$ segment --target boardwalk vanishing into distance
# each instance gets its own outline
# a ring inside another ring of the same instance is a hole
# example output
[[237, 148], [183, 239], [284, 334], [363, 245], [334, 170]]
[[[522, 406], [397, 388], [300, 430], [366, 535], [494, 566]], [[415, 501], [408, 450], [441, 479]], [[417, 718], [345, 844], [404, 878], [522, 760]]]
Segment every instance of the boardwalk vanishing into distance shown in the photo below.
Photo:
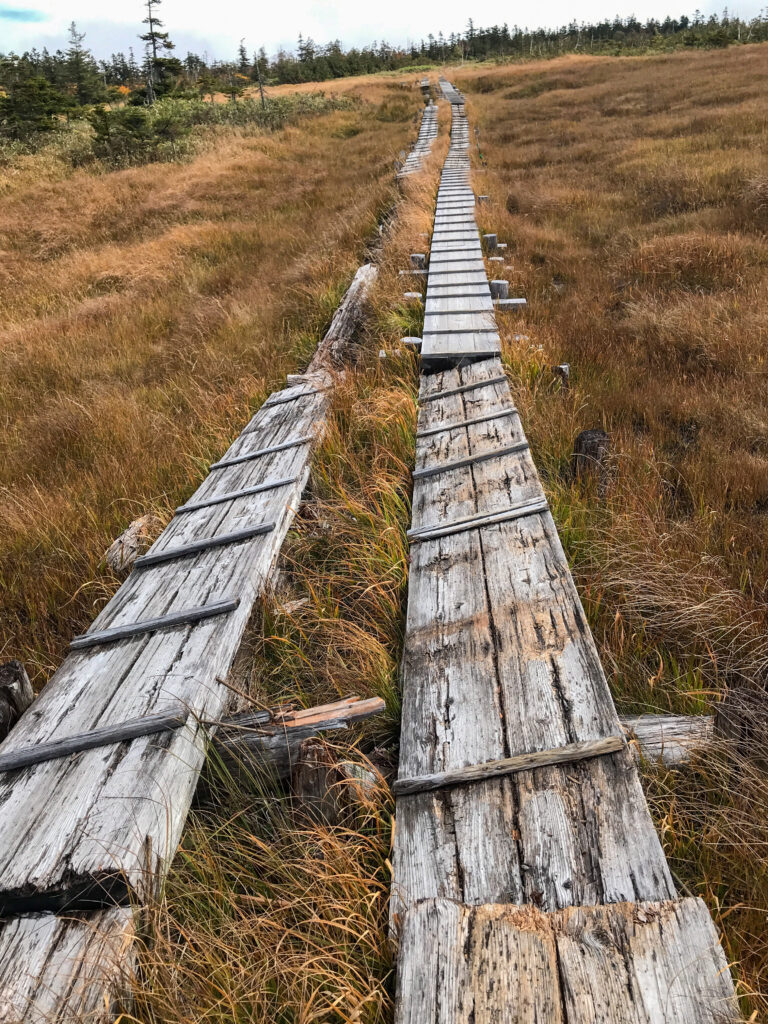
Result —
[[[408, 605], [402, 672], [402, 714], [390, 920], [397, 951], [396, 1024], [726, 1024], [739, 1020], [728, 964], [704, 902], [680, 896], [661, 847], [504, 371], [498, 318], [521, 301], [506, 297], [506, 282], [489, 280], [486, 258], [503, 263], [496, 235], [480, 236], [464, 96], [443, 78], [439, 90], [451, 109], [451, 145], [440, 177], [426, 279], [412, 511]], [[110, 995], [130, 957], [137, 907], [159, 887], [175, 854], [206, 753], [207, 738], [228, 710], [231, 694], [224, 683], [254, 606], [272, 579], [285, 536], [298, 509], [340, 368], [330, 356], [354, 331], [377, 268], [361, 267], [309, 371], [269, 397], [93, 623], [0, 749], [0, 1022], [105, 1021], [114, 1017]], [[417, 140], [398, 176], [416, 174], [438, 131], [437, 105], [428, 99]], [[46, 745], [66, 741], [58, 755]]]
[[475, 216], [463, 97], [445, 80], [440, 85], [452, 108], [452, 144], [440, 181], [432, 239], [425, 310], [412, 517], [408, 612], [402, 673], [403, 701], [391, 910], [393, 930], [399, 937], [396, 1024], [508, 1022], [518, 1024], [710, 1024], [738, 1019], [730, 973], [707, 908], [700, 899], [679, 898], [649, 812], [501, 363], [499, 334]]

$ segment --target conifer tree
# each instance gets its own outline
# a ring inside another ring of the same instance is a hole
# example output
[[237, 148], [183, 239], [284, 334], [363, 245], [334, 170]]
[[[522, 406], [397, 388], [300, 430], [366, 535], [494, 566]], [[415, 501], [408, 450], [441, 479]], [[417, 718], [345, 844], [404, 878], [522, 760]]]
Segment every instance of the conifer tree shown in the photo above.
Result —
[[143, 24], [148, 25], [147, 32], [138, 36], [145, 44], [147, 52], [146, 70], [147, 74], [147, 98], [149, 103], [153, 102], [158, 89], [162, 90], [168, 60], [161, 55], [175, 49], [175, 44], [170, 40], [169, 33], [163, 30], [164, 25], [155, 10], [161, 5], [162, 0], [144, 0], [147, 11], [147, 17], [143, 19]]
[[66, 52], [66, 68], [69, 85], [73, 88], [74, 98], [79, 106], [99, 102], [104, 96], [105, 91], [103, 82], [99, 74], [97, 64], [89, 50], [82, 45], [86, 35], [77, 31], [77, 24], [73, 21], [69, 28], [69, 46]]

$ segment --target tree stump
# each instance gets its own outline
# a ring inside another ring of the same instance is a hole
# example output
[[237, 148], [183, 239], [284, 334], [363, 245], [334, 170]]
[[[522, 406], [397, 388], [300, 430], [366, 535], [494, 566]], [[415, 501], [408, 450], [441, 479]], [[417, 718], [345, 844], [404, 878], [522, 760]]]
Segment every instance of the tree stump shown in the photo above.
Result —
[[730, 686], [716, 711], [714, 727], [715, 734], [718, 738], [729, 741], [738, 755], [757, 763], [764, 767], [768, 764], [768, 710], [766, 706], [766, 694], [762, 687], [757, 685], [750, 686]]
[[23, 665], [16, 659], [0, 665], [0, 741], [5, 738], [26, 709], [33, 703], [34, 693], [27, 673]]
[[337, 792], [339, 779], [338, 760], [329, 745], [320, 738], [310, 738], [303, 741], [300, 747], [299, 755], [292, 774], [292, 789], [297, 800], [311, 818], [333, 824], [338, 823], [340, 811]]
[[581, 432], [575, 439], [572, 460], [572, 471], [574, 479], [597, 479], [598, 493], [602, 498], [607, 490], [610, 479], [610, 437], [603, 429], [589, 429]]
[[156, 515], [149, 513], [133, 521], [123, 533], [116, 539], [105, 553], [104, 558], [108, 567], [118, 574], [129, 571], [138, 557], [145, 553], [152, 544], [162, 530], [163, 526], [162, 520]]
[[560, 382], [562, 388], [566, 390], [569, 388], [570, 369], [570, 365], [566, 363], [551, 367], [554, 379]]

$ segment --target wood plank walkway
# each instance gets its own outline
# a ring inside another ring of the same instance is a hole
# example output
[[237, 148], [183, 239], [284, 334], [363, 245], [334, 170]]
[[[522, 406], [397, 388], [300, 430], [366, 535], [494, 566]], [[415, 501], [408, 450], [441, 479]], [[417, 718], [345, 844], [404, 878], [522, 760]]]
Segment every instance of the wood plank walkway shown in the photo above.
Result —
[[206, 752], [207, 723], [220, 721], [232, 697], [225, 682], [253, 608], [267, 586], [308, 477], [313, 444], [323, 429], [335, 376], [329, 367], [344, 333], [348, 344], [363, 300], [377, 273], [370, 264], [359, 270], [313, 362], [313, 373], [272, 394], [172, 521], [101, 613], [0, 747], [1, 755], [180, 707], [187, 712], [184, 726], [92, 748], [0, 775], [0, 1021], [70, 1021], [80, 1014], [109, 1017], [106, 993], [125, 960], [108, 955], [131, 944], [134, 914], [130, 906], [157, 889], [175, 853]]
[[[396, 1022], [586, 1024], [711, 1024], [737, 1019], [731, 978], [709, 914], [701, 900], [680, 900], [651, 819], [631, 752], [627, 747], [593, 640], [498, 355], [473, 361], [462, 335], [443, 335], [425, 326], [414, 476], [407, 624], [402, 668], [403, 708], [398, 789], [391, 907], [393, 933], [400, 936]], [[477, 269], [465, 272], [478, 291], [451, 297], [463, 304], [452, 316], [481, 316], [495, 326], [487, 277], [480, 258]], [[440, 197], [455, 194], [474, 223], [465, 166], [457, 186], [441, 181]], [[498, 774], [496, 761], [539, 753], [544, 766]], [[463, 104], [441, 82], [464, 135]], [[434, 292], [428, 291], [425, 324], [432, 314]], [[433, 284], [434, 240], [429, 281]]]
[[442, 79], [440, 83], [444, 97], [450, 99], [452, 116], [450, 149], [442, 173], [438, 192], [430, 252], [421, 358], [425, 367], [455, 366], [496, 355], [500, 350], [500, 339], [493, 314], [493, 303], [487, 278], [479, 233], [475, 219], [475, 196], [470, 184], [469, 131], [462, 95]]
[[[438, 133], [437, 112], [437, 106], [430, 100], [423, 110], [417, 140], [407, 156], [403, 166], [397, 174], [398, 178], [406, 177], [420, 170], [423, 158], [430, 152], [432, 144]], [[427, 91], [429, 86], [427, 79]]]

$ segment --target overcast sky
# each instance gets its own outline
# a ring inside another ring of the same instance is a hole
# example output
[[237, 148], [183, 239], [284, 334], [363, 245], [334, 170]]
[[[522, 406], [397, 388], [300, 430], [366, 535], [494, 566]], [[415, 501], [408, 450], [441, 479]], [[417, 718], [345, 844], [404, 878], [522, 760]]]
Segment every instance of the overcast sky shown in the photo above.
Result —
[[[565, 0], [546, 0], [542, 4], [519, 6], [490, 0], [474, 10], [458, 0], [388, 0], [382, 1], [338, 0], [334, 3], [293, 0], [269, 3], [244, 3], [240, 0], [164, 0], [160, 13], [181, 57], [190, 49], [220, 59], [232, 57], [242, 36], [250, 50], [264, 44], [271, 55], [280, 47], [294, 49], [299, 32], [321, 44], [339, 37], [345, 47], [384, 39], [393, 44], [405, 44], [441, 30], [447, 35], [465, 30], [468, 10], [473, 14], [476, 25], [519, 24], [530, 27], [563, 25], [573, 19], [592, 20], [634, 13], [638, 18], [691, 15], [698, 4], [693, 0], [689, 9], [683, 0], [582, 0], [577, 6]], [[0, 52], [21, 51], [34, 45], [54, 49], [65, 45], [68, 24], [75, 19], [79, 30], [87, 33], [86, 42], [98, 57], [133, 46], [141, 50], [137, 37], [143, 13], [141, 0], [120, 0], [112, 14], [108, 0], [0, 0]], [[757, 14], [763, 0], [742, 0], [729, 8], [747, 19]], [[701, 1], [700, 8], [705, 14], [722, 11], [722, 3]]]

